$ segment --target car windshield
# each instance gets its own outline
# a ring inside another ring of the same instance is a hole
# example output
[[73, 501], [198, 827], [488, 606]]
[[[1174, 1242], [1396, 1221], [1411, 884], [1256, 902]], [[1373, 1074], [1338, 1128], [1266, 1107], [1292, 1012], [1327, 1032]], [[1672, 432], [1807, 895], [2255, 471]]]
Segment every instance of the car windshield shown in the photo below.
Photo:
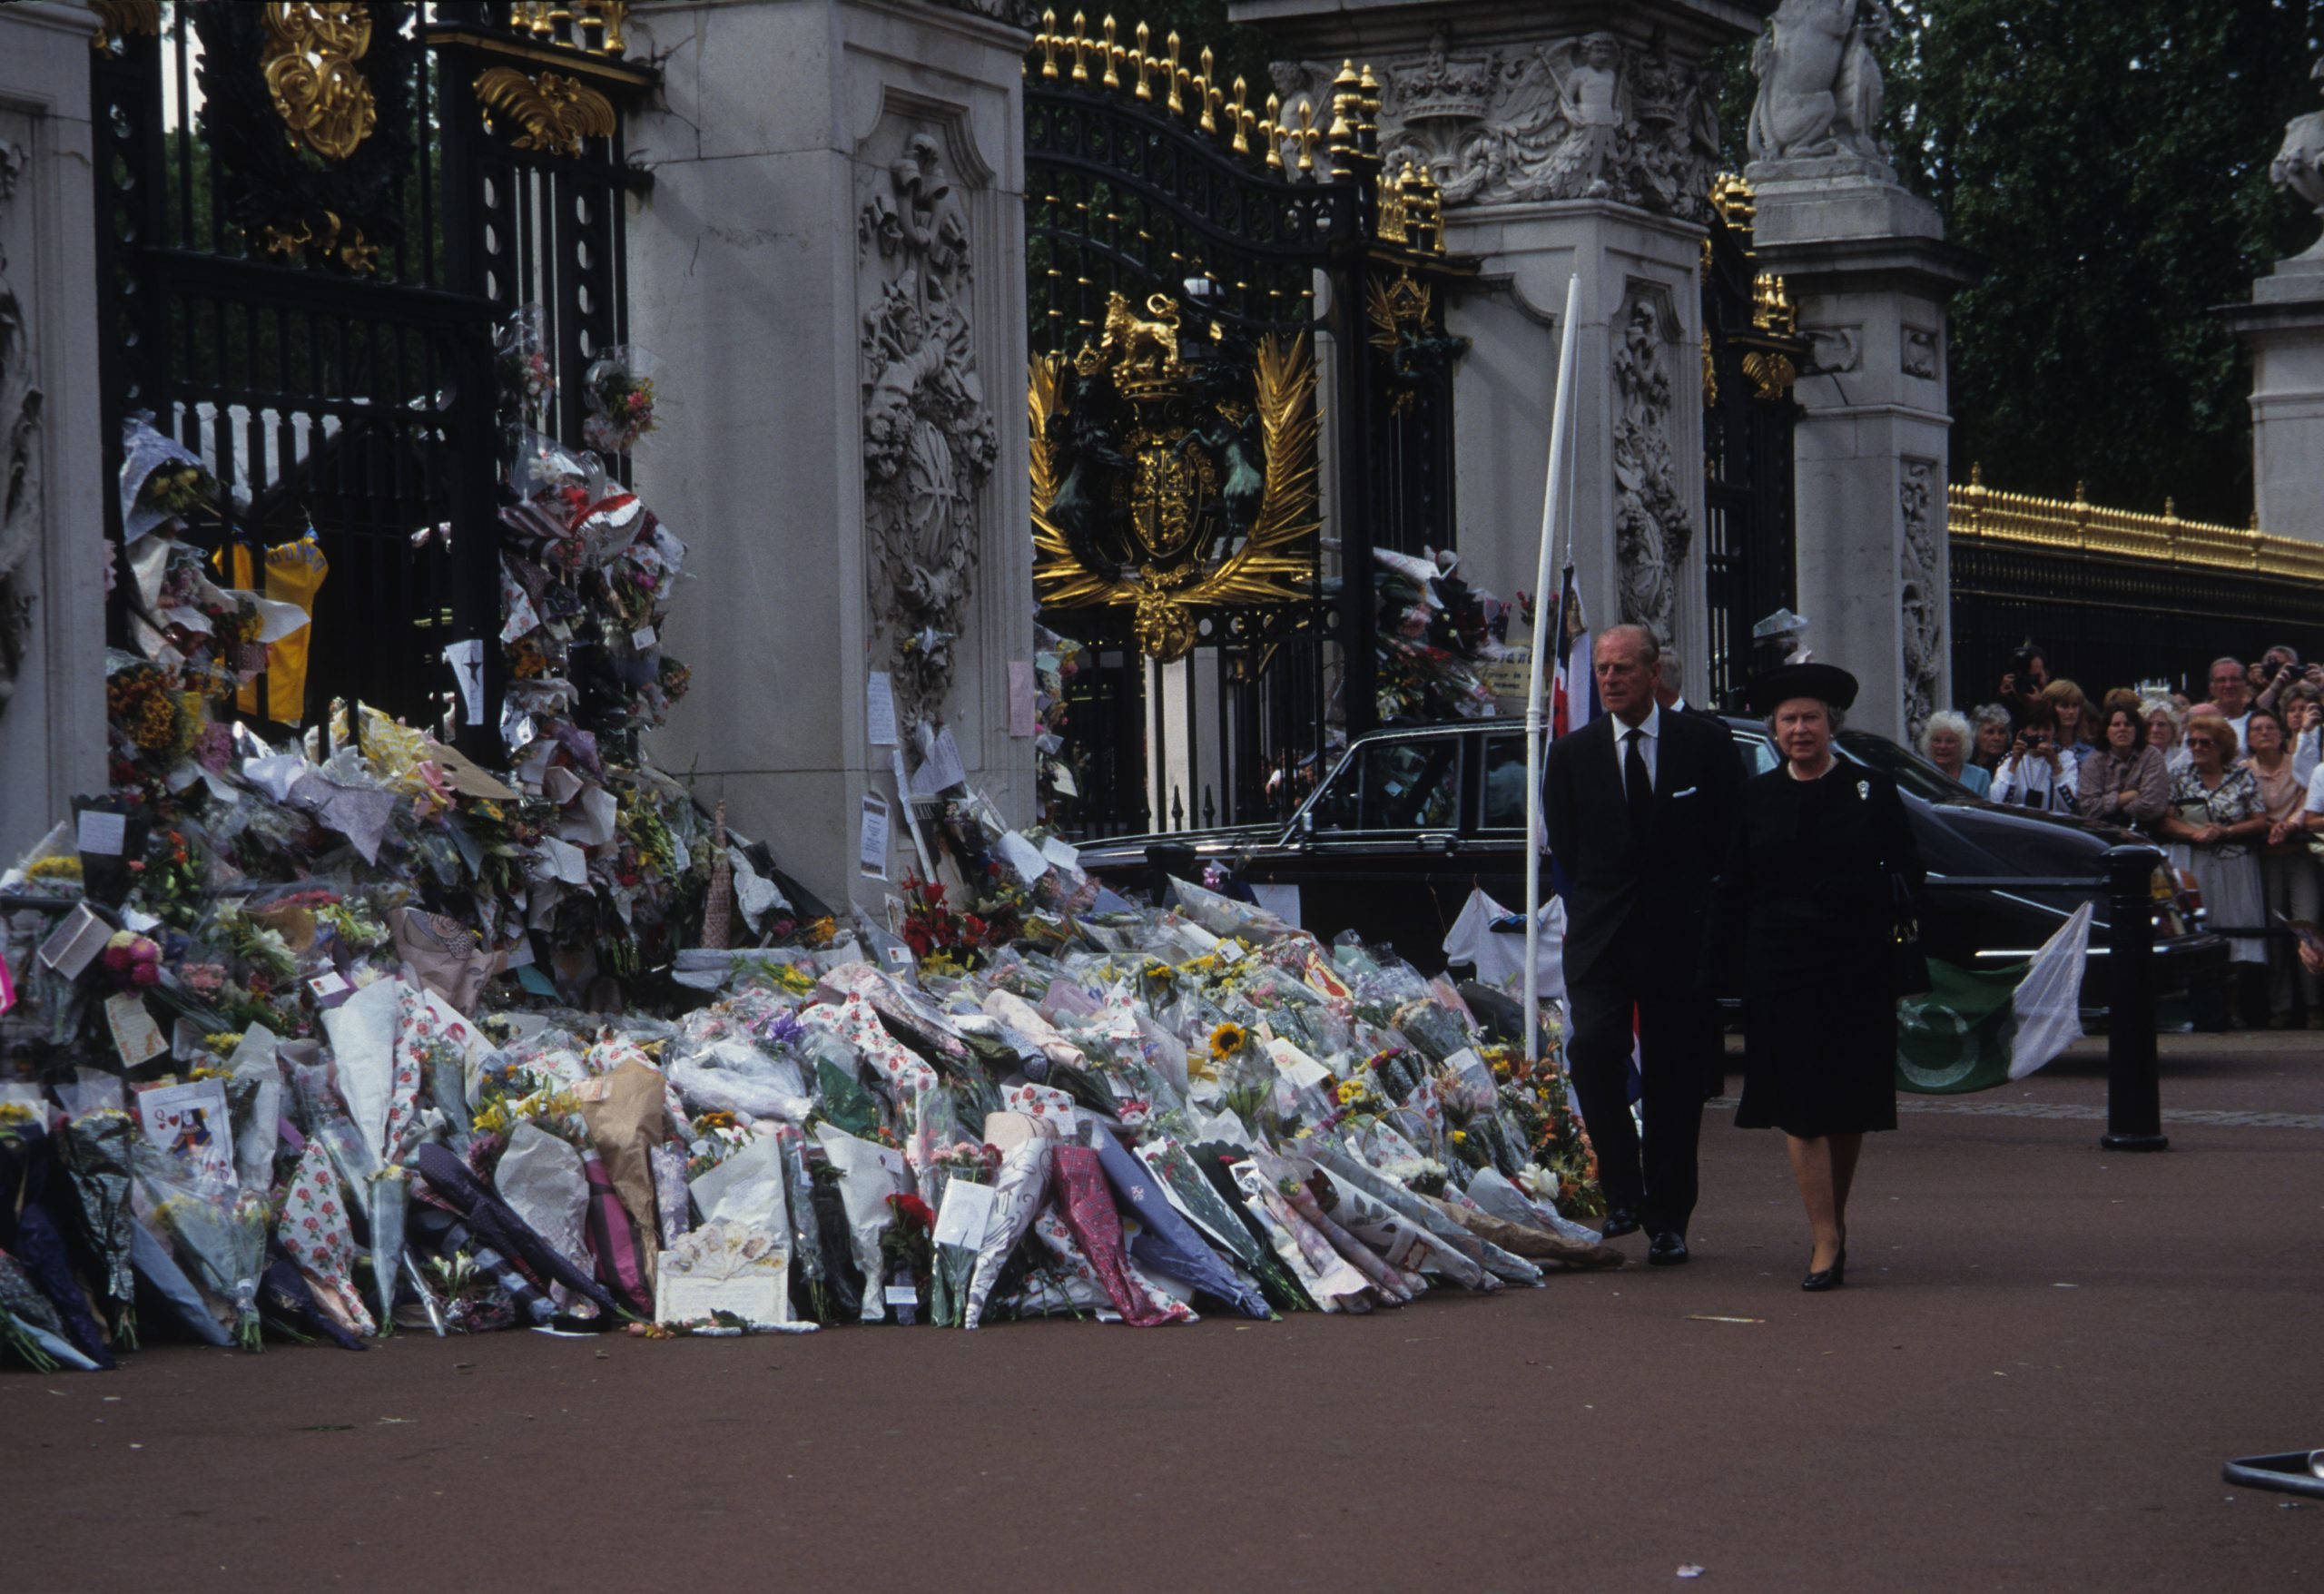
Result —
[[1460, 741], [1447, 736], [1422, 740], [1377, 742], [1361, 746], [1352, 768], [1343, 771], [1316, 804], [1316, 824], [1327, 829], [1396, 830], [1449, 828], [1458, 822]]
[[1869, 733], [1843, 731], [1836, 740], [1840, 752], [1853, 760], [1891, 778], [1905, 792], [1929, 802], [1948, 802], [1974, 797], [1969, 789], [1942, 775], [1937, 770], [1896, 743]]

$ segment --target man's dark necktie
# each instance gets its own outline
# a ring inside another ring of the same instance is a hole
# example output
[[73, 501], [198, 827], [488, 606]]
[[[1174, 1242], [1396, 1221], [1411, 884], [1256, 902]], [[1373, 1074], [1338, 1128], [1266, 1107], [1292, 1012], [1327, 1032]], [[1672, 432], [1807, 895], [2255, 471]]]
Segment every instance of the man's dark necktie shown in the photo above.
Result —
[[1625, 733], [1627, 746], [1624, 757], [1624, 777], [1628, 814], [1634, 835], [1642, 837], [1648, 825], [1651, 810], [1652, 792], [1649, 773], [1641, 748], [1642, 728], [1630, 728]]

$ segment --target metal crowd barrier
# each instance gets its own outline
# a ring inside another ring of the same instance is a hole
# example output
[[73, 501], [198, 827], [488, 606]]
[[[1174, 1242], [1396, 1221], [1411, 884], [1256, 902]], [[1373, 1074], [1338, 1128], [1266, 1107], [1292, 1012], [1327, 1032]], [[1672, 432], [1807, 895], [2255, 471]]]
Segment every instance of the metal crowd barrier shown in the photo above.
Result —
[[1930, 890], [1997, 889], [2107, 892], [2109, 988], [2107, 1129], [2100, 1144], [2109, 1151], [2161, 1151], [2169, 1146], [2161, 1126], [2159, 1065], [2152, 968], [2154, 921], [2151, 887], [2153, 871], [2164, 862], [2164, 853], [2152, 847], [2132, 844], [2111, 848], [2105, 855], [2106, 874], [2093, 877], [1943, 877], [1927, 881]]

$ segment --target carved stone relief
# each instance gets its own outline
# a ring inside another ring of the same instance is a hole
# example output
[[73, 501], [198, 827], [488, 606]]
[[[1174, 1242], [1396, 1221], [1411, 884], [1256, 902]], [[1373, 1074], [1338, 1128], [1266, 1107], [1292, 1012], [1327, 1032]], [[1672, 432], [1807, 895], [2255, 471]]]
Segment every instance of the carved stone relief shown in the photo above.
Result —
[[1934, 513], [1941, 486], [1938, 462], [1907, 456], [1901, 462], [1900, 503], [1903, 535], [1900, 546], [1901, 689], [1903, 715], [1911, 738], [1916, 741], [1927, 717], [1937, 708], [1937, 689], [1945, 644], [1944, 585], [1941, 576], [1939, 535]]
[[984, 397], [974, 352], [971, 238], [968, 201], [945, 166], [941, 133], [922, 124], [904, 129], [895, 153], [877, 172], [858, 211], [859, 288], [870, 602], [875, 632], [887, 639], [891, 669], [904, 715], [922, 718], [940, 711], [950, 687], [957, 638], [973, 583], [981, 541], [978, 495], [997, 460], [997, 421]]
[[1859, 325], [1843, 327], [1802, 329], [1801, 334], [1810, 344], [1807, 374], [1842, 375], [1859, 370], [1862, 363], [1862, 329]]
[[[27, 564], [38, 546], [41, 508], [40, 456], [37, 442], [44, 396], [31, 380], [31, 351], [27, 313], [12, 283], [6, 253], [0, 248], [0, 713], [15, 695], [31, 625], [32, 597], [24, 589]], [[24, 149], [0, 142], [0, 219], [5, 219], [28, 162]]]
[[1782, 0], [1754, 48], [1751, 64], [1759, 84], [1747, 134], [1754, 162], [1843, 159], [1886, 169], [1886, 155], [1874, 134], [1884, 100], [1884, 80], [1876, 52], [1890, 34], [1890, 19], [1882, 0]]
[[1939, 377], [1939, 335], [1936, 331], [1907, 326], [1902, 330], [1901, 365], [1904, 375], [1914, 378], [1933, 380]]
[[1680, 567], [1690, 547], [1694, 526], [1684, 499], [1671, 428], [1676, 320], [1665, 290], [1652, 284], [1633, 282], [1613, 329], [1617, 339], [1611, 359], [1618, 407], [1612, 434], [1615, 480], [1615, 526], [1620, 620], [1646, 625], [1665, 643], [1672, 638]]
[[[1601, 32], [1536, 44], [1458, 52], [1440, 32], [1425, 54], [1388, 59], [1383, 71], [1378, 143], [1389, 172], [1411, 160], [1432, 172], [1448, 206], [1601, 198], [1690, 220], [1706, 221], [1719, 150], [1716, 74], [1675, 57], [1659, 35], [1644, 49]], [[1327, 118], [1336, 63], [1275, 63], [1272, 72], [1288, 127], [1303, 97]]]

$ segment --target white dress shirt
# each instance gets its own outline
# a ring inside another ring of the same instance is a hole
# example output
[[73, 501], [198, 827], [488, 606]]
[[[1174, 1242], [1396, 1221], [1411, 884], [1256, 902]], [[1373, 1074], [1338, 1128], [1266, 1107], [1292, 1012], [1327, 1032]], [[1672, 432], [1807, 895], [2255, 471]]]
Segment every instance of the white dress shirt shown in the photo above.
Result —
[[[1659, 724], [1661, 711], [1659, 704], [1650, 704], [1648, 715], [1637, 729], [1640, 750], [1648, 772], [1649, 792], [1657, 782]], [[1628, 740], [1632, 734], [1632, 729], [1616, 717], [1613, 727], [1618, 775], [1623, 782], [1624, 793], [1628, 797], [1627, 780], [1624, 771], [1628, 754]]]

